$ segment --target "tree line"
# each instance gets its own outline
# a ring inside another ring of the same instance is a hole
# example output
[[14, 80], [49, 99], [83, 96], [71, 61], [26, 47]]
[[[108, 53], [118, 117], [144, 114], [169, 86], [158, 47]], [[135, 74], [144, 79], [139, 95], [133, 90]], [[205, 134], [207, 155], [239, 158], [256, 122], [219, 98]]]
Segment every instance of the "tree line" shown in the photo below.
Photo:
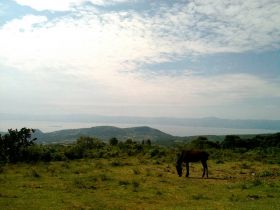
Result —
[[275, 134], [257, 135], [251, 138], [241, 138], [240, 136], [236, 135], [226, 135], [223, 141], [219, 142], [219, 141], [214, 142], [207, 139], [207, 137], [200, 136], [196, 139], [191, 142], [190, 144], [195, 148], [206, 149], [208, 148], [233, 149], [231, 150], [238, 149], [250, 150], [255, 149], [262, 148], [264, 149], [273, 147], [278, 148], [280, 148], [280, 132]]
[[124, 142], [120, 141], [116, 138], [111, 138], [108, 143], [106, 143], [95, 137], [81, 136], [73, 144], [52, 144], [44, 145], [36, 143], [37, 138], [32, 138], [32, 134], [36, 131], [33, 129], [23, 128], [19, 130], [9, 129], [7, 134], [0, 136], [0, 162], [4, 163], [7, 162], [15, 162], [24, 161], [28, 162], [39, 161], [56, 161], [86, 158], [91, 158], [114, 157], [124, 155], [135, 155], [141, 153], [145, 154], [150, 152], [152, 156], [159, 155], [160, 152], [157, 152], [158, 145], [154, 145], [152, 149], [151, 139], [149, 139], [138, 142], [128, 139]]
[[206, 137], [200, 136], [194, 140], [170, 147], [165, 147], [152, 144], [150, 139], [143, 140], [139, 142], [128, 139], [125, 141], [120, 141], [116, 138], [112, 138], [106, 143], [94, 137], [83, 136], [78, 138], [73, 144], [52, 144], [44, 145], [36, 143], [36, 139], [31, 137], [35, 130], [28, 128], [23, 128], [19, 130], [9, 129], [7, 134], [0, 136], [0, 162], [5, 163], [9, 162], [11, 163], [23, 161], [29, 162], [40, 161], [58, 161], [85, 158], [106, 158], [137, 155], [141, 154], [153, 158], [169, 157], [171, 160], [175, 150], [175, 152], [184, 148], [210, 150], [215, 151], [216, 154], [222, 151], [228, 150], [245, 152], [255, 150], [267, 150], [270, 148], [274, 148], [280, 150], [280, 133], [263, 135], [257, 135], [252, 138], [242, 138], [237, 135], [226, 135], [223, 141], [209, 141]]

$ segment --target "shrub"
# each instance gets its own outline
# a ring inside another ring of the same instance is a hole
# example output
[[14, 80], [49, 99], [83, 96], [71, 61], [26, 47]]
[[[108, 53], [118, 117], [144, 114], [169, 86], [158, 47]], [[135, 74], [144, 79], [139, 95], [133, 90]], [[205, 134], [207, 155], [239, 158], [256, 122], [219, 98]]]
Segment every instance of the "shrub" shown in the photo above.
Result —
[[241, 169], [250, 169], [252, 167], [246, 163], [241, 163], [240, 166]]
[[111, 162], [111, 165], [114, 166], [123, 166], [124, 164], [118, 160], [115, 160]]
[[65, 161], [67, 158], [64, 153], [63, 151], [57, 151], [53, 153], [51, 153], [51, 159], [54, 161]]
[[35, 178], [39, 178], [40, 176], [40, 175], [35, 169], [31, 169], [30, 175]]
[[46, 146], [34, 144], [35, 145], [30, 146], [27, 148], [23, 150], [24, 160], [27, 161], [31, 162], [44, 161], [51, 161], [52, 159], [51, 153], [48, 147]]
[[247, 195], [247, 198], [251, 200], [256, 200], [261, 198], [261, 196], [255, 194], [249, 195], [251, 194]]
[[160, 196], [164, 195], [162, 194], [164, 193], [159, 190], [157, 190], [156, 193], [156, 195]]
[[151, 149], [150, 152], [149, 152], [151, 157], [155, 157], [155, 156], [159, 155], [160, 151], [159, 153], [159, 149], [155, 148], [157, 149]]
[[119, 183], [119, 185], [124, 186], [129, 185], [129, 181], [124, 180], [120, 180]]
[[106, 144], [100, 140], [96, 138], [85, 136], [83, 136], [79, 138], [76, 142], [76, 144], [84, 150], [96, 149], [100, 149], [104, 147]]
[[152, 157], [158, 157], [156, 158], [166, 157], [167, 153], [166, 154], [166, 149], [162, 147], [155, 147], [157, 148], [153, 148], [149, 150], [149, 155]]
[[274, 169], [275, 170], [268, 171], [266, 170], [258, 174], [259, 177], [272, 177], [276, 176], [274, 177], [280, 176], [280, 170]]
[[105, 181], [110, 180], [110, 177], [106, 174], [100, 174], [100, 177], [101, 181]]
[[232, 194], [229, 199], [229, 201], [233, 202], [237, 202], [241, 199], [237, 198], [239, 197], [237, 196], [233, 194]]
[[263, 184], [261, 180], [259, 178], [255, 178], [255, 179], [251, 181], [251, 185], [254, 187], [258, 186]]
[[94, 185], [96, 184], [91, 182], [93, 181], [89, 181], [85, 179], [81, 178], [77, 178], [73, 180], [73, 184], [76, 188], [83, 189], [97, 189], [96, 185]]
[[[135, 180], [134, 179], [131, 183], [132, 187], [132, 191], [134, 192], [138, 192], [140, 186], [140, 182]], [[129, 182], [128, 183], [129, 185]]]
[[78, 159], [83, 158], [83, 156], [85, 152], [86, 149], [83, 146], [79, 145], [74, 145], [70, 147], [65, 151], [65, 156], [69, 159]]
[[202, 194], [195, 194], [197, 195], [192, 195], [192, 199], [197, 200], [206, 199], [210, 199], [208, 197]]
[[134, 174], [137, 175], [141, 174], [140, 173], [140, 170], [137, 168], [133, 168], [135, 169], [132, 169]]
[[200, 149], [215, 148], [220, 148], [220, 146], [218, 142], [209, 141], [207, 138], [208, 137], [199, 136], [198, 138], [194, 140], [190, 143], [192, 148], [196, 149]]
[[99, 169], [103, 169], [104, 168], [104, 164], [101, 162], [96, 162], [95, 164], [95, 168]]
[[224, 161], [222, 160], [218, 160], [217, 159], [216, 164], [224, 164]]

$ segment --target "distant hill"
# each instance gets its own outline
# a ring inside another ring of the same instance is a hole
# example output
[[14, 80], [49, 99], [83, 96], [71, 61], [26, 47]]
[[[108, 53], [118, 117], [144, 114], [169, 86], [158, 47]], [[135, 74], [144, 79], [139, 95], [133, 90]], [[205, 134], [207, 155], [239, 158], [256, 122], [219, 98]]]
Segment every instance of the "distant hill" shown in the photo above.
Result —
[[38, 138], [37, 143], [55, 143], [70, 142], [74, 141], [81, 136], [89, 136], [96, 137], [102, 140], [107, 141], [111, 138], [115, 137], [121, 140], [126, 140], [130, 138], [136, 141], [140, 141], [150, 139], [152, 142], [160, 144], [169, 145], [173, 143], [177, 140], [181, 140], [186, 139], [181, 137], [176, 137], [153, 128], [145, 126], [141, 127], [121, 128], [110, 126], [99, 126], [95, 127], [76, 129], [69, 129], [45, 133], [39, 130], [36, 130], [32, 137]]
[[[32, 136], [32, 138], [37, 138], [37, 143], [49, 144], [56, 143], [70, 143], [75, 141], [81, 136], [86, 136], [95, 137], [106, 142], [107, 141], [112, 138], [115, 137], [121, 141], [124, 141], [128, 139], [131, 139], [135, 141], [140, 141], [150, 139], [153, 143], [161, 145], [172, 145], [175, 143], [185, 142], [184, 143], [197, 139], [200, 136], [204, 136], [210, 141], [223, 141], [226, 135], [200, 135], [181, 137], [175, 136], [168, 134], [156, 129], [146, 126], [126, 128], [120, 128], [112, 126], [95, 126], [97, 127], [74, 129], [68, 129], [51, 132], [45, 133], [38, 129], [35, 129], [35, 132]], [[236, 134], [237, 135], [244, 139], [250, 139], [254, 138], [257, 134], [244, 134], [240, 135]], [[271, 134], [259, 134], [257, 135], [266, 136]], [[7, 133], [5, 132], [0, 132], [1, 136]]]

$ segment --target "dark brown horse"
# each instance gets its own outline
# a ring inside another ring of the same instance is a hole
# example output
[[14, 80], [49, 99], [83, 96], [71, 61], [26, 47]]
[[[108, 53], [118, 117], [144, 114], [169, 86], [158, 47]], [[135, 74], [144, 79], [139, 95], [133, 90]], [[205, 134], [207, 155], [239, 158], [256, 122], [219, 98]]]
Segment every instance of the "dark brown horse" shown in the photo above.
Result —
[[176, 166], [177, 172], [180, 178], [182, 175], [182, 163], [186, 163], [186, 170], [187, 168], [186, 177], [190, 176], [189, 175], [189, 163], [192, 162], [197, 162], [201, 161], [203, 168], [203, 172], [202, 177], [204, 177], [206, 172], [206, 176], [208, 179], [208, 171], [207, 162], [209, 154], [208, 153], [204, 151], [190, 150], [183, 150], [181, 154], [176, 163]]

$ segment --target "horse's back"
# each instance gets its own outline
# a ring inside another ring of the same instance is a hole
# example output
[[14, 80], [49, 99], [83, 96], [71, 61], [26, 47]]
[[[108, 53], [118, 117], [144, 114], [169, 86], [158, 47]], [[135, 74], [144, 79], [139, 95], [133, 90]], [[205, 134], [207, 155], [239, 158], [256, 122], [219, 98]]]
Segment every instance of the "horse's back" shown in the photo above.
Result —
[[207, 152], [198, 150], [183, 150], [182, 153], [183, 158], [185, 161], [194, 162], [200, 161], [204, 161], [208, 160], [209, 154]]

